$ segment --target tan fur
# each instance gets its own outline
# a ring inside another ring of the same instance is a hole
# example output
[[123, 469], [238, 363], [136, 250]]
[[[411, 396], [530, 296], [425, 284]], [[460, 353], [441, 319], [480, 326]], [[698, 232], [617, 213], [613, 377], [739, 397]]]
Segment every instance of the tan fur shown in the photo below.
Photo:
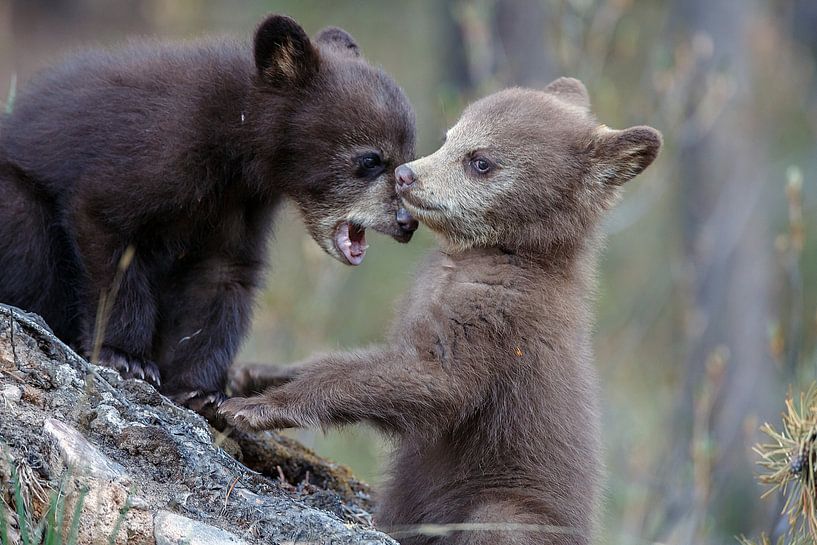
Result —
[[291, 41], [287, 40], [283, 46], [279, 49], [279, 55], [275, 61], [278, 70], [286, 77], [292, 80], [296, 78], [298, 68], [295, 62], [295, 53]]
[[[650, 164], [660, 147], [660, 135], [652, 128], [604, 132], [588, 112], [586, 90], [577, 80], [561, 79], [548, 87], [559, 92], [512, 89], [495, 94], [469, 106], [438, 152], [408, 164], [417, 181], [409, 187], [398, 188], [411, 212], [440, 236], [444, 249], [428, 259], [400, 308], [385, 346], [312, 358], [286, 377], [270, 371], [268, 383], [280, 385], [255, 398], [228, 400], [222, 409], [240, 424], [259, 429], [268, 428], [336, 425], [365, 420], [396, 436], [398, 442], [391, 479], [384, 491], [377, 523], [396, 534], [404, 544], [588, 544], [591, 539], [602, 471], [597, 377], [592, 362], [588, 297], [592, 290], [598, 223], [604, 210], [614, 202], [618, 186]], [[418, 524], [454, 524], [457, 529], [446, 537], [411, 533]], [[496, 168], [486, 175], [475, 175], [470, 164], [477, 153], [491, 158]], [[256, 369], [243, 374], [244, 383], [264, 384], [262, 370]]]

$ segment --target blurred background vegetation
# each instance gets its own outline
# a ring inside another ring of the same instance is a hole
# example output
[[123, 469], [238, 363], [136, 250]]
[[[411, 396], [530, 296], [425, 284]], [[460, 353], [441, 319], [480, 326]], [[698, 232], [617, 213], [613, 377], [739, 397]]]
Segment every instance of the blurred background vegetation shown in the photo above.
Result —
[[[734, 535], [781, 529], [777, 497], [760, 502], [751, 449], [763, 421], [778, 422], [787, 388], [802, 389], [814, 380], [817, 369], [817, 100], [817, 2], [813, 0], [361, 0], [350, 1], [76, 0], [0, 0], [0, 89], [16, 77], [21, 87], [34, 72], [80, 47], [114, 44], [141, 34], [175, 39], [223, 32], [249, 38], [256, 23], [269, 11], [295, 16], [311, 34], [329, 24], [344, 27], [357, 38], [367, 58], [393, 74], [415, 105], [418, 121], [418, 154], [429, 154], [468, 101], [510, 84], [540, 87], [562, 74], [577, 77], [587, 83], [599, 120], [615, 128], [647, 123], [663, 131], [666, 147], [655, 165], [626, 188], [623, 202], [605, 225], [610, 241], [601, 263], [595, 345], [604, 387], [608, 484], [599, 543], [734, 544]], [[257, 308], [253, 334], [242, 353], [242, 359], [285, 363], [318, 351], [378, 342], [419, 257], [435, 244], [424, 231], [407, 247], [375, 235], [365, 265], [353, 271], [328, 257], [307, 237], [295, 212], [288, 208], [278, 219], [268, 286]], [[296, 432], [300, 439], [375, 482], [383, 475], [387, 445], [370, 430], [355, 428], [324, 435], [316, 431]]]

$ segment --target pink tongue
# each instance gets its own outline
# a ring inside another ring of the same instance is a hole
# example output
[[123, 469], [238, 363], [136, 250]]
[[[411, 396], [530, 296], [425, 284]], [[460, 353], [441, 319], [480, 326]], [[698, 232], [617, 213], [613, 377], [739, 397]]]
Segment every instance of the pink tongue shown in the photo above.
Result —
[[365, 230], [358, 230], [353, 227], [350, 230], [350, 239], [351, 243], [350, 252], [351, 256], [361, 261], [365, 255], [366, 249], [367, 248], [365, 236]]
[[336, 245], [351, 265], [359, 265], [363, 260], [365, 256], [367, 246], [365, 236], [365, 229], [360, 228], [344, 223], [338, 229], [336, 236]]

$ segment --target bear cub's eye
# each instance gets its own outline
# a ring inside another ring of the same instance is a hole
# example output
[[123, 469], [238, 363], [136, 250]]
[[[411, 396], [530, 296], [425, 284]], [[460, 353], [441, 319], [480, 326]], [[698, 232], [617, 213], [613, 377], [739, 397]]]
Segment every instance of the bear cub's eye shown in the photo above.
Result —
[[477, 156], [471, 159], [470, 164], [471, 168], [477, 173], [482, 175], [487, 174], [492, 170], [494, 166], [492, 162], [484, 157]]
[[361, 163], [363, 167], [369, 170], [376, 168], [380, 165], [380, 159], [375, 155], [367, 155], [362, 158]]
[[368, 153], [364, 153], [357, 157], [358, 171], [358, 175], [363, 177], [372, 178], [380, 175], [385, 170], [385, 166], [381, 157], [377, 152], [370, 152]]

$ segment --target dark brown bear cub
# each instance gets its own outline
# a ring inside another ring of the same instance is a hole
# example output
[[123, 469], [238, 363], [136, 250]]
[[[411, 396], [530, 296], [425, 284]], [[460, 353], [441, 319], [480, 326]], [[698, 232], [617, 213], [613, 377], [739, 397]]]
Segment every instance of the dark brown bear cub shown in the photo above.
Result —
[[[418, 223], [400, 206], [395, 190], [394, 167], [414, 157], [414, 116], [406, 97], [389, 76], [366, 63], [352, 37], [338, 28], [325, 29], [312, 41], [295, 21], [283, 16], [271, 16], [258, 27], [253, 46], [228, 39], [175, 44], [139, 43], [115, 52], [91, 51], [43, 74], [21, 93], [11, 114], [0, 119], [0, 300], [41, 314], [60, 337], [125, 374], [161, 382], [162, 391], [192, 405], [220, 398], [226, 371], [248, 329], [253, 298], [259, 287], [273, 213], [284, 196], [295, 200], [314, 239], [331, 255], [347, 264], [359, 265], [366, 252], [365, 228], [372, 228], [405, 243]], [[124, 270], [118, 288], [113, 287], [119, 267]]]
[[[365, 420], [398, 437], [398, 446], [391, 479], [383, 492], [378, 522], [406, 544], [588, 544], [591, 539], [602, 468], [597, 379], [591, 352], [591, 315], [587, 299], [592, 292], [600, 219], [615, 201], [620, 186], [652, 163], [662, 143], [659, 133], [648, 126], [612, 131], [592, 117], [585, 88], [576, 80], [560, 78], [543, 91], [510, 89], [480, 100], [466, 110], [438, 152], [397, 168], [398, 190], [410, 212], [439, 235], [443, 248], [424, 266], [400, 310], [386, 346], [317, 357], [298, 367], [292, 380], [257, 397], [228, 399], [221, 410], [239, 423], [256, 429], [336, 425]], [[411, 534], [421, 524], [455, 525], [448, 537]]]

